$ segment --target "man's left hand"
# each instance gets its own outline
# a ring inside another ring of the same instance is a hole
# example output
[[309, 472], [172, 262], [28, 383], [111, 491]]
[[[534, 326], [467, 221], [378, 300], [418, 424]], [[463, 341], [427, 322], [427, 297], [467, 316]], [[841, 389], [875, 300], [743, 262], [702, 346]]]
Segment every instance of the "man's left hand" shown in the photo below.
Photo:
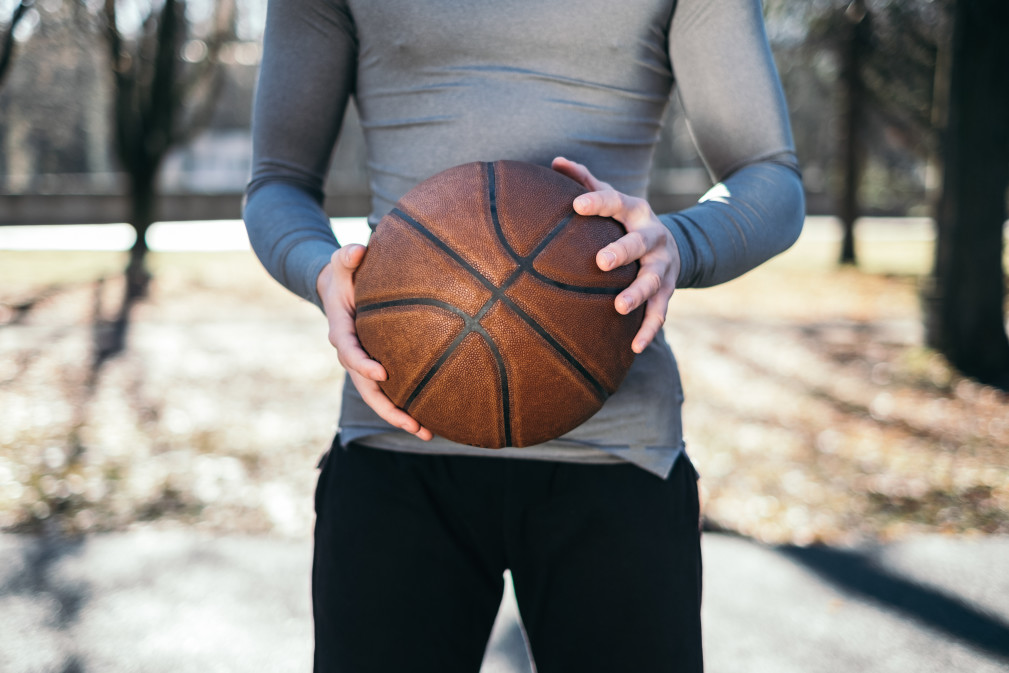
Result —
[[599, 180], [583, 165], [558, 156], [552, 163], [553, 169], [577, 181], [591, 191], [576, 198], [573, 204], [574, 210], [581, 215], [611, 217], [623, 225], [628, 233], [597, 252], [596, 263], [601, 270], [608, 271], [637, 260], [641, 264], [636, 279], [615, 298], [614, 305], [619, 314], [627, 314], [643, 304], [646, 308], [641, 327], [632, 341], [632, 351], [640, 354], [662, 328], [680, 269], [680, 258], [677, 245], [670, 231], [658, 218], [646, 200], [618, 192], [609, 184]]

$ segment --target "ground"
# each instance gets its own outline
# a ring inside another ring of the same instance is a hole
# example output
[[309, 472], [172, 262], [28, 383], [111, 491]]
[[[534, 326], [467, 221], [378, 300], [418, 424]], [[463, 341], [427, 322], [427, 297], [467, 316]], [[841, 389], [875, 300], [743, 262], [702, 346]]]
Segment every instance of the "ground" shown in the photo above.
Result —
[[[94, 345], [105, 341], [122, 293], [121, 253], [0, 251], [0, 530], [74, 532], [187, 525], [215, 532], [308, 535], [316, 463], [335, 431], [343, 373], [326, 338], [326, 324], [318, 310], [275, 285], [249, 253], [156, 253], [151, 260], [154, 277], [148, 298], [134, 308], [126, 349], [93, 371]], [[676, 292], [665, 329], [679, 361], [687, 397], [684, 413], [688, 450], [701, 473], [707, 524], [773, 543], [844, 543], [901, 538], [912, 533], [1009, 534], [1009, 395], [955, 375], [940, 356], [923, 347], [919, 295], [929, 257], [928, 241], [871, 237], [863, 241], [861, 270], [834, 266], [835, 243], [830, 236], [805, 235], [794, 249], [757, 270], [717, 288]]]

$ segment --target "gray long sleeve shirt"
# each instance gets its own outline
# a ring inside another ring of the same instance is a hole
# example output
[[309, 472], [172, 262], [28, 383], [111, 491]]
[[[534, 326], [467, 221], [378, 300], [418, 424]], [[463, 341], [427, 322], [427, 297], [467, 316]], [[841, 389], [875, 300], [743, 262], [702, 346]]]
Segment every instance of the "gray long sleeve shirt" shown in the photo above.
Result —
[[[716, 185], [696, 206], [660, 217], [676, 239], [682, 261], [677, 287], [705, 287], [735, 278], [790, 246], [798, 236], [804, 213], [804, 201], [783, 94], [765, 36], [759, 0], [406, 0], [270, 0], [254, 117], [254, 165], [244, 212], [252, 248], [272, 275], [293, 292], [321, 306], [315, 280], [338, 245], [321, 206], [324, 180], [348, 102], [354, 98], [367, 141], [373, 225], [414, 185], [442, 170], [465, 162], [515, 159], [548, 165], [554, 156], [565, 156], [588, 166], [598, 178], [631, 195], [644, 197], [653, 154], [670, 96], [677, 90], [697, 147]], [[525, 449], [482, 450], [437, 438], [428, 444], [388, 425], [366, 406], [349, 380], [345, 385], [340, 419], [341, 439], [393, 450], [594, 462], [629, 461], [666, 476], [683, 447], [680, 411], [682, 392], [673, 354], [661, 335], [636, 360], [624, 384], [589, 421], [557, 440]]]

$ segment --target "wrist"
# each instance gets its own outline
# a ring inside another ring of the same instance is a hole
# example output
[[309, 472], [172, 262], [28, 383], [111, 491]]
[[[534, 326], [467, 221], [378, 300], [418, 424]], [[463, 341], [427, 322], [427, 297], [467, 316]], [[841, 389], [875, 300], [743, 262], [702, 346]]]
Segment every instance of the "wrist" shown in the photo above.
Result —
[[318, 296], [323, 299], [327, 296], [333, 281], [333, 266], [332, 262], [328, 262], [321, 270], [317, 277], [315, 285]]

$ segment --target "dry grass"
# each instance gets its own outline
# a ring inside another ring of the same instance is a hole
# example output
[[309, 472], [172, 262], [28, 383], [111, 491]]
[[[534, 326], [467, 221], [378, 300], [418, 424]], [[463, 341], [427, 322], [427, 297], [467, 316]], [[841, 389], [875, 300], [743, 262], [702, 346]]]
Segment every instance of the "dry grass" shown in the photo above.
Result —
[[[93, 377], [88, 374], [95, 334], [115, 311], [121, 287], [119, 254], [0, 252], [0, 529], [81, 531], [117, 529], [137, 525], [193, 525], [216, 531], [305, 535], [310, 531], [314, 462], [327, 446], [336, 423], [342, 372], [327, 342], [322, 315], [271, 282], [249, 253], [162, 253], [154, 256], [155, 279], [149, 299], [136, 308], [127, 349]], [[917, 281], [929, 258], [927, 243], [875, 244], [863, 253], [871, 273], [832, 268], [833, 244], [813, 238], [753, 273], [718, 288], [678, 292], [667, 325], [687, 389], [685, 420], [689, 452], [702, 473], [708, 519], [714, 525], [773, 542], [846, 542], [867, 538], [890, 538], [921, 531], [973, 534], [1009, 533], [1009, 396], [955, 376], [939, 356], [922, 348]]]

